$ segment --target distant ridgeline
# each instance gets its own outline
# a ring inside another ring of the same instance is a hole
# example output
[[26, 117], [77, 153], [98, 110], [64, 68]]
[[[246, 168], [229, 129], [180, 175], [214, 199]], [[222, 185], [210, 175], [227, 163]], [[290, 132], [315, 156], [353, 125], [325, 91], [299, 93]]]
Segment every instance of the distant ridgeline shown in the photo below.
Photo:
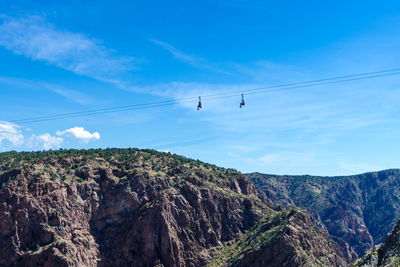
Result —
[[295, 205], [306, 209], [325, 227], [331, 235], [347, 242], [360, 256], [374, 245], [382, 242], [400, 218], [400, 170], [395, 169], [350, 176], [336, 177], [298, 176], [282, 176], [254, 173], [248, 174], [251, 180], [266, 196], [271, 205], [288, 207]]
[[394, 170], [348, 177], [331, 178], [311, 177], [285, 177], [257, 174], [251, 174], [252, 184], [249, 177], [233, 169], [226, 169], [177, 155], [150, 150], [128, 149], [93, 149], [89, 150], [63, 150], [40, 152], [14, 152], [0, 153], [0, 266], [215, 266], [347, 266], [357, 258], [354, 249], [360, 254], [373, 245], [373, 241], [380, 242], [393, 226], [399, 213], [398, 182], [399, 171]]

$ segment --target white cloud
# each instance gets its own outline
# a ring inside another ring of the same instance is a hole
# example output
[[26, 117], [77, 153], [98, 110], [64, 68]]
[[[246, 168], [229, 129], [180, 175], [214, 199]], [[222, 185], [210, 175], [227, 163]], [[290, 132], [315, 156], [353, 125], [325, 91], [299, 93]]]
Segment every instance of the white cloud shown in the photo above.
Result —
[[0, 121], [0, 146], [4, 140], [7, 140], [15, 146], [22, 145], [24, 141], [24, 137], [20, 130], [18, 125], [8, 122], [4, 121]]
[[47, 150], [52, 149], [56, 149], [60, 147], [63, 142], [63, 138], [59, 137], [52, 136], [48, 133], [44, 133], [46, 134], [38, 135], [32, 135], [28, 140], [26, 145], [28, 148], [35, 149], [43, 149]]
[[[28, 138], [26, 139], [20, 129], [21, 127], [15, 124], [8, 122], [4, 121], [0, 121], [0, 150], [9, 149], [13, 147], [24, 146], [25, 148], [42, 150], [41, 149], [47, 150], [60, 148], [64, 141], [64, 138], [60, 136], [63, 136], [73, 138], [78, 140], [84, 143], [88, 143], [89, 141], [98, 140], [100, 139], [100, 134], [97, 132], [91, 133], [82, 127], [75, 127], [61, 131], [57, 131], [55, 134], [59, 136], [53, 136], [48, 133], [37, 135], [33, 134]], [[8, 147], [3, 146], [3, 141], [7, 141], [12, 145]]]
[[75, 127], [62, 131], [57, 131], [56, 134], [60, 136], [64, 136], [77, 139], [83, 142], [87, 143], [87, 142], [100, 139], [100, 134], [97, 132], [91, 133], [88, 131], [83, 128], [85, 127]]
[[115, 83], [115, 73], [133, 68], [132, 64], [133, 58], [113, 56], [113, 51], [101, 45], [99, 41], [88, 37], [82, 34], [58, 29], [43, 18], [38, 16], [18, 17], [13, 17], [4, 15], [0, 15], [0, 45], [13, 52], [35, 60], [40, 60], [73, 72], [78, 74], [88, 76], [100, 80]]

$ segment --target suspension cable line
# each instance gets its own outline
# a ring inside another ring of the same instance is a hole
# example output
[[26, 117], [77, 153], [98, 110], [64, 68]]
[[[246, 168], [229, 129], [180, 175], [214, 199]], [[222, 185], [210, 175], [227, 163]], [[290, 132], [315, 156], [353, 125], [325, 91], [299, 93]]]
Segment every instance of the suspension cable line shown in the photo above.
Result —
[[[280, 91], [291, 90], [330, 84], [377, 78], [398, 75], [400, 75], [400, 68], [394, 68], [380, 71], [368, 72], [356, 74], [340, 76], [314, 80], [272, 86], [268, 86], [242, 90], [240, 91], [228, 91], [220, 93], [201, 96], [203, 100], [211, 100], [229, 97], [237, 96], [244, 93], [247, 95], [268, 93]], [[135, 110], [157, 108], [167, 106], [175, 105], [179, 103], [185, 103], [194, 102], [198, 96], [152, 102], [135, 104], [123, 106], [97, 109], [89, 110], [85, 111], [65, 113], [53, 115], [34, 117], [16, 120], [12, 120], [9, 122], [22, 124], [70, 118], [89, 116], [102, 114], [119, 112]]]

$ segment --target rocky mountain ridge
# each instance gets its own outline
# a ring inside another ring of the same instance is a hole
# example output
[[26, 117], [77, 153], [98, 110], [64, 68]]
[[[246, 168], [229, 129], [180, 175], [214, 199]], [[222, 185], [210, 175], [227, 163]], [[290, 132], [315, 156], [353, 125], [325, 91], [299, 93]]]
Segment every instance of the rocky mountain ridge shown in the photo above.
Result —
[[286, 207], [297, 206], [307, 209], [319, 223], [321, 227], [325, 227], [331, 235], [347, 242], [361, 256], [375, 244], [379, 244], [393, 228], [400, 217], [400, 170], [395, 169], [350, 176], [334, 177], [300, 176], [280, 176], [256, 173], [248, 174], [251, 180], [269, 202], [271, 206], [281, 206]]
[[[125, 149], [107, 149], [103, 150], [64, 150], [30, 153], [0, 152], [0, 266], [203, 266], [220, 260], [219, 265], [244, 266], [257, 255], [258, 262], [268, 261], [271, 266], [281, 266], [282, 261], [266, 252], [272, 248], [290, 248], [284, 256], [286, 265], [317, 266], [321, 263], [333, 266], [343, 266], [353, 258], [353, 252], [334, 240], [322, 229], [314, 228], [312, 218], [304, 211], [275, 211], [267, 206], [256, 194], [256, 189], [246, 176], [232, 169], [225, 169], [175, 155], [149, 150]], [[225, 252], [226, 247], [230, 252], [229, 257]], [[241, 253], [233, 252], [233, 247]], [[304, 259], [303, 254], [311, 256]], [[323, 250], [317, 253], [317, 248]]]

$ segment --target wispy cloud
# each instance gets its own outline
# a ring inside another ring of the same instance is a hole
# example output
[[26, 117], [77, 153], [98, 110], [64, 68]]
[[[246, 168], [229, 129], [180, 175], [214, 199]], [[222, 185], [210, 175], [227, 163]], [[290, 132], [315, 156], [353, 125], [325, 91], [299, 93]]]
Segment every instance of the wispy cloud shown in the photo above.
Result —
[[315, 154], [308, 152], [300, 152], [284, 151], [282, 152], [267, 154], [255, 160], [263, 166], [311, 166], [316, 165], [317, 159]]
[[75, 90], [67, 89], [61, 86], [56, 85], [47, 83], [43, 83], [43, 86], [51, 91], [68, 99], [76, 103], [84, 105], [93, 103], [94, 101], [91, 97], [79, 91]]
[[209, 63], [206, 59], [193, 55], [188, 54], [165, 42], [155, 39], [151, 38], [150, 41], [158, 45], [172, 54], [173, 57], [182, 62], [190, 65], [197, 68], [210, 70], [211, 71], [225, 74], [230, 75], [230, 73], [219, 68]]
[[264, 83], [268, 82], [269, 84], [274, 83], [278, 84], [283, 83], [287, 83], [300, 81], [310, 79], [310, 73], [306, 73], [304, 69], [291, 65], [279, 64], [266, 60], [258, 60], [247, 64], [229, 63], [229, 68], [233, 70], [231, 72], [244, 77], [249, 80], [255, 82]]
[[171, 53], [175, 58], [192, 65], [197, 67], [203, 64], [205, 60], [196, 56], [187, 54], [177, 49], [173, 46], [165, 42], [160, 41], [156, 39], [150, 39], [150, 41], [160, 46]]
[[115, 56], [113, 51], [102, 45], [100, 41], [86, 36], [83, 34], [58, 29], [42, 17], [37, 16], [17, 17], [13, 17], [5, 15], [0, 15], [0, 45], [16, 54], [22, 55], [31, 59], [45, 62], [73, 72], [78, 74], [113, 83], [119, 82], [115, 78], [115, 74], [124, 71], [134, 68], [134, 58], [126, 57]]
[[51, 83], [40, 81], [35, 81], [24, 79], [12, 77], [0, 76], [0, 83], [8, 86], [21, 88], [28, 89], [42, 90], [44, 89], [64, 97], [73, 102], [84, 105], [91, 104], [95, 102], [93, 98], [86, 94], [76, 90], [69, 89], [59, 85]]

